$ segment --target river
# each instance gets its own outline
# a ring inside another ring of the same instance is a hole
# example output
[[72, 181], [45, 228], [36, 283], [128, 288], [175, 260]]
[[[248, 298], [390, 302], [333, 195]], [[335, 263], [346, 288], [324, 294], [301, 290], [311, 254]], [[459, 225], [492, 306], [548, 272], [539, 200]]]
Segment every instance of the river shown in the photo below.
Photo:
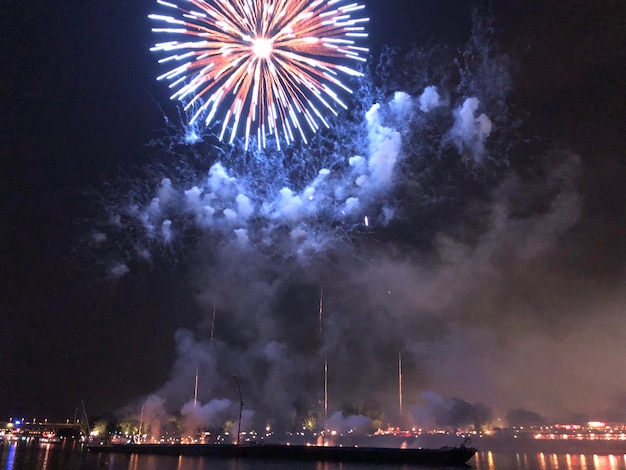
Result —
[[[0, 444], [0, 470], [173, 470], [413, 470], [433, 468], [407, 465], [355, 464], [245, 460], [237, 459], [213, 459], [209, 458], [136, 455], [129, 456], [118, 454], [95, 454], [87, 452], [80, 443], [68, 441], [57, 444], [46, 444], [34, 442], [10, 442]], [[467, 469], [484, 470], [626, 470], [626, 450], [620, 454], [566, 454], [523, 452], [479, 452], [469, 462]]]

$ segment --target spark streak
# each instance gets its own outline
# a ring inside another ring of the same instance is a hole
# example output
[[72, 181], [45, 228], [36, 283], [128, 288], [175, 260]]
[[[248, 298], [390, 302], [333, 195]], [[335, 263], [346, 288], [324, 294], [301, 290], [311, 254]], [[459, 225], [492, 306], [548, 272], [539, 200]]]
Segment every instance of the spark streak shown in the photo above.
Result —
[[246, 151], [251, 137], [256, 133], [258, 147], [265, 147], [266, 134], [274, 135], [279, 149], [281, 137], [289, 144], [294, 141], [294, 133], [307, 141], [303, 122], [313, 133], [319, 129], [318, 121], [329, 127], [318, 107], [337, 115], [336, 105], [346, 108], [336, 89], [352, 92], [340, 79], [341, 75], [360, 77], [361, 73], [344, 64], [352, 61], [363, 62], [361, 55], [369, 50], [357, 45], [357, 41], [368, 36], [363, 25], [368, 18], [352, 18], [352, 14], [362, 11], [364, 7], [356, 3], [339, 5], [343, 0], [182, 0], [177, 3], [156, 0], [165, 9], [176, 10], [171, 15], [151, 14], [150, 19], [164, 25], [153, 29], [154, 33], [170, 35], [177, 39], [155, 44], [151, 51], [167, 54], [158, 62], [176, 64], [156, 79], [171, 81], [169, 87], [176, 90], [170, 98], [183, 102], [185, 110], [191, 114], [190, 124], [203, 117], [207, 126], [218, 120], [222, 120], [221, 141], [230, 127], [230, 144], [238, 136], [241, 121], [245, 122], [245, 145]]

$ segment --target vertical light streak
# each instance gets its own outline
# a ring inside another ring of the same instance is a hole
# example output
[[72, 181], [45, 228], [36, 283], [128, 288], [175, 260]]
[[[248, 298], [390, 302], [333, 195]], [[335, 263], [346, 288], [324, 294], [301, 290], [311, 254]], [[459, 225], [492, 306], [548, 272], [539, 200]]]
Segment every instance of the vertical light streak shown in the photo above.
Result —
[[216, 307], [214, 302], [213, 307], [212, 320], [211, 325], [210, 344], [211, 348], [213, 347], [213, 343], [215, 326], [215, 323]]
[[328, 364], [327, 355], [325, 355], [324, 368], [324, 415], [326, 421], [328, 417]]
[[241, 428], [242, 412], [244, 404], [243, 401], [241, 389], [240, 384], [238, 377], [239, 376], [233, 376], [234, 379], [237, 385], [238, 392], [240, 401], [239, 412], [239, 416], [238, 427], [236, 444], [237, 446], [240, 444]]
[[320, 292], [319, 311], [319, 327], [320, 335], [323, 331], [322, 326], [323, 306], [323, 285], [320, 285]]
[[399, 411], [401, 419], [403, 415], [403, 400], [402, 391], [403, 393], [402, 386], [402, 359], [401, 352], [399, 352], [398, 357], [398, 369], [399, 391]]
[[[327, 355], [325, 352], [324, 361], [324, 417], [326, 422], [328, 415], [328, 364]], [[319, 326], [320, 334], [323, 335], [323, 285], [320, 285], [320, 291], [319, 314]]]
[[195, 381], [194, 394], [194, 406], [197, 406], [198, 388], [198, 367], [196, 367]]
[[139, 439], [139, 443], [141, 443], [141, 439], [143, 423], [144, 409], [144, 405], [142, 405], [140, 417], [139, 427], [138, 431]]

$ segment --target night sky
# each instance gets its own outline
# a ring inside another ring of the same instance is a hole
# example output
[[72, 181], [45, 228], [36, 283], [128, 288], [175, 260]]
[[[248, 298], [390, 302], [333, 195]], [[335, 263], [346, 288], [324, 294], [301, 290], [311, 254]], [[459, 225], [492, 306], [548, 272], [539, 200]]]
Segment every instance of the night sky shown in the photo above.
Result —
[[[406, 320], [403, 348], [407, 363], [406, 396], [417, 404], [422, 391], [484, 403], [499, 413], [518, 407], [563, 419], [577, 413], [626, 417], [626, 377], [623, 366], [626, 355], [626, 206], [624, 202], [625, 160], [626, 6], [625, 2], [537, 0], [479, 8], [490, 12], [496, 44], [512, 80], [507, 98], [509, 134], [498, 134], [500, 151], [509, 139], [518, 143], [509, 168], [484, 184], [476, 200], [427, 209], [407, 191], [394, 192], [397, 206], [405, 209], [402, 221], [317, 253], [308, 266], [275, 261], [298, 274], [292, 285], [275, 277], [258, 315], [249, 312], [256, 299], [233, 306], [257, 287], [255, 270], [246, 265], [267, 264], [262, 255], [225, 254], [232, 248], [206, 248], [214, 242], [211, 234], [174, 242], [175, 248], [150, 245], [151, 262], [129, 264], [129, 245], [108, 234], [106, 250], [93, 245], [93, 233], [103, 233], [115, 206], [140, 201], [148, 204], [162, 175], [184, 166], [184, 157], [147, 143], [164, 134], [164, 115], [177, 116], [164, 87], [154, 79], [162, 70], [149, 50], [155, 41], [147, 17], [156, 2], [141, 0], [26, 2], [10, 0], [2, 8], [0, 96], [0, 155], [2, 184], [0, 194], [0, 421], [14, 417], [69, 419], [83, 399], [89, 413], [114, 412], [153, 393], [171, 396], [174, 409], [194, 392], [189, 371], [205, 363], [207, 375], [225, 373], [224, 384], [207, 386], [208, 391], [236, 400], [229, 377], [240, 374], [246, 387], [259, 386], [267, 396], [282, 381], [272, 372], [246, 380], [243, 363], [253, 361], [255, 347], [275, 347], [293, 359], [275, 367], [290, 372], [308, 350], [314, 356], [321, 348], [293, 325], [316, 331], [319, 287], [323, 282], [331, 327], [351, 333], [328, 342], [332, 356], [366, 359], [373, 376], [357, 384], [373, 390], [375, 370], [388, 382], [377, 399], [393, 401], [394, 352], [367, 335], [380, 330], [365, 328], [381, 304], [386, 317]], [[385, 45], [397, 48], [399, 57], [415, 47], [445, 46], [460, 51], [471, 38], [473, 3], [455, 0], [368, 0], [366, 4], [373, 61]], [[202, 350], [214, 301], [218, 304], [217, 334], [233, 365], [231, 370], [189, 350]], [[233, 332], [247, 307], [250, 324], [274, 318], [269, 327]], [[111, 276], [111, 267], [122, 258], [132, 268], [123, 276]], [[361, 319], [354, 312], [367, 303], [373, 311]], [[473, 223], [475, 213], [492, 214], [479, 222]], [[553, 158], [561, 164], [536, 164]], [[382, 278], [390, 283], [377, 293]], [[445, 184], [456, 187], [453, 175]], [[543, 182], [531, 185], [532, 175]]]

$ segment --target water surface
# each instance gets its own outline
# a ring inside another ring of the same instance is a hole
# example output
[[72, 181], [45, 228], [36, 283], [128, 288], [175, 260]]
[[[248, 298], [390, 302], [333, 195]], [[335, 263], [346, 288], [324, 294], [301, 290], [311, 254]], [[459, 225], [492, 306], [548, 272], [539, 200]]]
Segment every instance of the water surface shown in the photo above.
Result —
[[[153, 456], [147, 455], [98, 454], [88, 453], [80, 443], [66, 441], [59, 444], [46, 444], [34, 442], [4, 443], [0, 444], [0, 470], [175, 470], [400, 470], [437, 469], [437, 467], [428, 467], [408, 465], [355, 464], [280, 461], [267, 461], [232, 459], [219, 459], [190, 457]], [[480, 470], [626, 470], [626, 448], [624, 454], [595, 455], [591, 454], [575, 454], [495, 452], [479, 452], [470, 461], [468, 466], [462, 468]], [[439, 470], [451, 467], [438, 467]]]

